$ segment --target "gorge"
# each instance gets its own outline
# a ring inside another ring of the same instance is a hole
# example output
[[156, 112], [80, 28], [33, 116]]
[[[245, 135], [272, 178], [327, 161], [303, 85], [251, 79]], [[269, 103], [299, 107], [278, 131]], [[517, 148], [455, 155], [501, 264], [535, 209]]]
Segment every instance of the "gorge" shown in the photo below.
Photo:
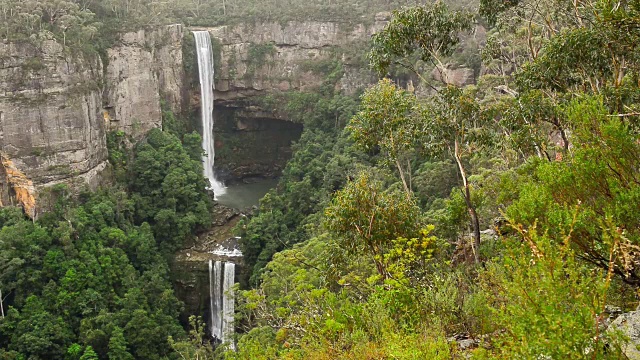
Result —
[[451, 359], [640, 359], [640, 22], [640, 2], [597, 0], [456, 0], [434, 1], [392, 0], [224, 0], [1, 0], [0, 13], [0, 360], [78, 360]]
[[[231, 184], [246, 184], [262, 197], [259, 181], [278, 177], [291, 155], [291, 144], [301, 136], [302, 126], [298, 119], [287, 119], [280, 96], [302, 92], [312, 92], [324, 83], [326, 74], [322, 67], [340, 63], [343, 71], [337, 84], [340, 91], [353, 93], [372, 81], [372, 76], [358, 60], [343, 56], [352, 48], [362, 47], [371, 35], [386, 23], [389, 15], [381, 14], [371, 24], [348, 27], [329, 22], [260, 23], [253, 26], [244, 25], [186, 29], [180, 24], [126, 33], [106, 52], [106, 57], [68, 54], [56, 41], [44, 42], [42, 55], [37, 55], [37, 47], [26, 44], [4, 44], [0, 49], [0, 82], [5, 90], [0, 96], [0, 149], [3, 155], [0, 177], [3, 204], [19, 204], [34, 218], [48, 210], [49, 201], [42, 201], [51, 186], [66, 183], [76, 190], [88, 185], [92, 190], [110, 182], [111, 170], [107, 160], [107, 135], [111, 132], [122, 132], [129, 147], [144, 137], [150, 129], [163, 127], [165, 113], [185, 114], [190, 120], [189, 128], [198, 129], [202, 136], [204, 172], [216, 197], [223, 195], [226, 189], [218, 177]], [[193, 313], [209, 320], [212, 337], [224, 340], [231, 302], [224, 294], [233, 282], [232, 265], [237, 262], [242, 267], [238, 257], [221, 257], [211, 253], [219, 244], [233, 238], [229, 230], [237, 223], [240, 215], [225, 215], [211, 238], [206, 234], [178, 254], [172, 270], [178, 294], [186, 305], [183, 322]], [[255, 205], [253, 198], [247, 202], [228, 200], [230, 204]], [[230, 265], [224, 267], [215, 271], [220, 261]], [[228, 251], [238, 250], [233, 241]]]
[[[96, 55], [67, 55], [62, 46], [53, 41], [44, 42], [42, 49], [26, 44], [2, 44], [0, 51], [0, 82], [4, 89], [0, 96], [0, 149], [22, 174], [34, 183], [34, 190], [27, 191], [35, 201], [38, 192], [56, 183], [87, 184], [94, 188], [109, 176], [100, 175], [107, 166], [106, 134], [110, 131], [122, 131], [133, 139], [138, 139], [150, 129], [161, 127], [163, 109], [190, 115], [209, 96], [199, 97], [199, 75], [190, 33], [179, 24], [123, 34], [115, 45], [108, 49], [105, 61]], [[286, 25], [263, 23], [251, 28], [244, 25], [192, 30], [209, 32], [214, 40], [212, 59], [219, 59], [216, 74], [203, 72], [204, 80], [213, 77], [218, 139], [214, 149], [208, 149], [214, 155], [216, 147], [221, 154], [217, 166], [228, 181], [240, 181], [244, 178], [277, 176], [290, 154], [289, 145], [301, 133], [301, 125], [287, 121], [284, 115], [263, 100], [267, 95], [313, 89], [321, 84], [324, 74], [313, 71], [311, 64], [329, 61], [335, 56], [334, 52], [365, 42], [372, 33], [384, 25], [385, 17], [370, 26], [358, 25], [351, 29], [341, 29], [338, 24], [317, 22], [291, 22]], [[340, 86], [345, 92], [353, 92], [371, 81], [371, 76], [357, 64], [350, 65], [347, 60]], [[2, 178], [2, 204], [10, 204], [16, 201], [12, 185], [5, 174]], [[20, 119], [34, 119], [23, 123]], [[215, 161], [213, 155], [207, 161]]]
[[[49, 210], [52, 202], [46, 199], [49, 187], [67, 183], [73, 191], [88, 185], [92, 190], [111, 182], [112, 170], [107, 159], [107, 136], [118, 132], [129, 148], [155, 128], [163, 128], [167, 112], [187, 119], [186, 130], [195, 129], [202, 135], [203, 163], [204, 172], [215, 197], [232, 206], [249, 209], [276, 181], [292, 154], [291, 145], [299, 139], [303, 130], [302, 119], [290, 117], [286, 108], [298, 94], [312, 94], [325, 84], [330, 71], [336, 72], [335, 91], [352, 95], [375, 80], [355, 51], [364, 47], [372, 34], [384, 27], [391, 15], [382, 12], [365, 23], [348, 26], [339, 23], [314, 21], [266, 22], [207, 28], [173, 25], [124, 33], [106, 52], [106, 56], [68, 54], [56, 41], [46, 41], [40, 57], [35, 46], [23, 44], [5, 44], [0, 50], [0, 82], [6, 90], [0, 96], [0, 149], [3, 155], [0, 177], [3, 204], [18, 204], [34, 218]], [[243, 217], [238, 211], [220, 210], [214, 227], [180, 249], [172, 263], [172, 276], [178, 296], [186, 305], [180, 319], [186, 324], [190, 315], [198, 315], [207, 320], [209, 332], [218, 342], [228, 339], [233, 294], [227, 294], [237, 274], [245, 271], [232, 230]], [[35, 59], [27, 62], [27, 53]], [[226, 190], [223, 182], [231, 185]]]

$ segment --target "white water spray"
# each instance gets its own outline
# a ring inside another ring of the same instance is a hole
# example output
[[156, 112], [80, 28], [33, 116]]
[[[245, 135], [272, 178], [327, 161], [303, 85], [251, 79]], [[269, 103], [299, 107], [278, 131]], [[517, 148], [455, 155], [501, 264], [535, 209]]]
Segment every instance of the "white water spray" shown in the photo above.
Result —
[[211, 189], [216, 197], [224, 193], [225, 189], [224, 185], [220, 182], [216, 180], [214, 170], [215, 148], [213, 128], [214, 122], [213, 116], [214, 100], [213, 90], [214, 88], [214, 72], [211, 41], [210, 35], [208, 31], [193, 31], [195, 40], [198, 62], [201, 93], [201, 114], [203, 130], [202, 147], [205, 153], [203, 157], [204, 174], [209, 181]]

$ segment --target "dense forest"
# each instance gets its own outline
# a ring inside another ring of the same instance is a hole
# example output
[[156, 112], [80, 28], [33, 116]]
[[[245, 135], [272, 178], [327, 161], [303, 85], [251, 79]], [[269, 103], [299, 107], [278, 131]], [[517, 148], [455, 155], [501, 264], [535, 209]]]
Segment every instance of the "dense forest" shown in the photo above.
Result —
[[[50, 211], [32, 222], [17, 208], [0, 209], [0, 287], [5, 312], [0, 320], [0, 359], [625, 359], [630, 353], [627, 336], [610, 325], [613, 314], [637, 309], [640, 278], [640, 7], [639, 1], [587, 0], [482, 0], [479, 4], [397, 1], [273, 1], [221, 0], [130, 1], [0, 0], [2, 37], [14, 41], [32, 41], [51, 35], [71, 47], [97, 49], [118, 31], [178, 21], [193, 25], [276, 20], [328, 19], [349, 22], [385, 10], [397, 9], [384, 29], [373, 36], [366, 58], [381, 80], [357, 96], [346, 96], [335, 89], [344, 71], [339, 61], [326, 65], [326, 82], [314, 91], [287, 93], [274, 100], [289, 119], [305, 125], [277, 187], [261, 199], [259, 209], [236, 227], [245, 261], [236, 313], [237, 349], [209, 346], [201, 319], [192, 318], [186, 331], [177, 319], [182, 306], [173, 293], [168, 264], [183, 242], [211, 225], [212, 200], [205, 190], [199, 134], [188, 134], [174, 115], [166, 111], [164, 131], [155, 129], [131, 148], [121, 132], [109, 134], [109, 156], [115, 179], [112, 188], [72, 195], [64, 185], [49, 189]], [[487, 28], [487, 39], [476, 55], [480, 62], [477, 84], [463, 87], [422, 82], [427, 71], [468, 53], [463, 41], [481, 25]], [[407, 87], [397, 76], [416, 78], [420, 86]]]
[[171, 339], [182, 340], [186, 334], [177, 319], [182, 305], [174, 294], [169, 275], [168, 259], [189, 235], [210, 224], [210, 200], [202, 173], [200, 138], [197, 134], [185, 135], [182, 143], [176, 135], [154, 129], [133, 150], [131, 161], [124, 167], [120, 133], [112, 133], [110, 159], [115, 165], [116, 171], [127, 175], [128, 181], [120, 181], [113, 188], [72, 197], [66, 185], [54, 186], [46, 196], [51, 200], [50, 211], [34, 222], [24, 216], [19, 208], [4, 208], [0, 211], [2, 224], [0, 235], [0, 278], [4, 303], [10, 306], [0, 322], [0, 357], [4, 359], [104, 359], [163, 358], [173, 352]]

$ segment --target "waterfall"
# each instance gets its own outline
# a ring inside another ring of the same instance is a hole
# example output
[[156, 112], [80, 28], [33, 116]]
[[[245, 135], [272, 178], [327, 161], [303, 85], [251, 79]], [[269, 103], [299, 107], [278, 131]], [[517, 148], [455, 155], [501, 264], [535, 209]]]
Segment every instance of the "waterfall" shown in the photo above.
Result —
[[211, 327], [211, 337], [222, 342], [228, 342], [231, 348], [235, 350], [235, 346], [233, 337], [235, 330], [234, 323], [235, 303], [235, 295], [233, 291], [233, 286], [235, 282], [235, 263], [216, 261], [209, 260], [210, 307]]
[[222, 265], [220, 261], [216, 261], [214, 266], [212, 260], [209, 260], [209, 271], [210, 293], [210, 302], [211, 324], [211, 335], [213, 338], [222, 339], [222, 335], [221, 331], [222, 327], [222, 319], [221, 315], [222, 307], [220, 306], [221, 298], [221, 289]]
[[208, 264], [209, 266], [209, 290], [210, 300], [210, 319], [211, 323], [210, 327], [211, 331], [211, 336], [215, 338], [214, 328], [215, 330], [215, 322], [214, 315], [215, 311], [214, 302], [214, 294], [215, 292], [213, 282], [214, 277], [213, 274], [213, 269], [212, 260], [209, 260]]
[[224, 269], [223, 296], [223, 313], [222, 330], [223, 342], [229, 342], [231, 349], [235, 349], [233, 335], [235, 331], [234, 324], [235, 302], [234, 304], [235, 298], [233, 288], [235, 277], [235, 263], [226, 262]]
[[225, 189], [223, 184], [216, 180], [214, 170], [215, 153], [213, 127], [214, 123], [213, 115], [214, 101], [213, 88], [214, 90], [214, 72], [211, 41], [210, 35], [208, 31], [194, 31], [193, 33], [195, 38], [198, 63], [201, 94], [201, 113], [203, 132], [202, 143], [202, 147], [205, 153], [203, 156], [204, 174], [209, 181], [210, 188], [214, 193], [214, 197], [224, 193]]

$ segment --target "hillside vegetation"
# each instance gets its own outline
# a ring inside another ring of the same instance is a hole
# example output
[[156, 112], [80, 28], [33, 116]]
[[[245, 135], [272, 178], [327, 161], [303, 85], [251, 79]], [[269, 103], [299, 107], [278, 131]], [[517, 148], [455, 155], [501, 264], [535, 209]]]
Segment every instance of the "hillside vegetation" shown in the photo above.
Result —
[[466, 87], [440, 86], [421, 96], [385, 78], [359, 98], [359, 107], [347, 106], [332, 93], [307, 102], [305, 131], [277, 189], [262, 199], [259, 213], [240, 228], [250, 269], [246, 276], [253, 289], [244, 292], [239, 323], [246, 333], [239, 337], [238, 352], [226, 354], [228, 358], [399, 359], [499, 358], [510, 359], [620, 359], [623, 337], [613, 331], [605, 331], [611, 305], [632, 311], [637, 306], [640, 190], [640, 145], [638, 127], [640, 4], [605, 1], [530, 1], [510, 2], [483, 0], [478, 14], [437, 3], [400, 10], [383, 31], [374, 36], [369, 60], [382, 77], [398, 68], [415, 70], [435, 65], [460, 51], [459, 35], [472, 30], [474, 19], [481, 15], [492, 27], [482, 53], [483, 64], [478, 84]]
[[370, 0], [361, 2], [350, 0], [315, 1], [301, 0], [270, 0], [266, 1], [244, 0], [224, 0], [218, 1], [200, 0], [2, 0], [0, 3], [0, 38], [11, 40], [34, 40], [54, 37], [69, 46], [86, 50], [101, 50], [117, 39], [117, 35], [124, 31], [134, 31], [144, 27], [181, 23], [190, 26], [210, 26], [261, 21], [281, 22], [310, 20], [319, 21], [334, 21], [348, 24], [373, 22], [375, 13], [421, 3], [417, 0]]
[[[237, 350], [230, 351], [227, 343], [212, 349], [201, 320], [193, 318], [186, 331], [177, 320], [182, 306], [171, 289], [168, 262], [183, 242], [211, 224], [211, 204], [202, 174], [200, 137], [181, 128], [183, 121], [166, 112], [164, 131], [154, 129], [130, 151], [123, 133], [111, 133], [108, 140], [116, 184], [111, 188], [74, 197], [62, 186], [51, 189], [50, 212], [33, 222], [13, 207], [0, 210], [0, 286], [5, 313], [0, 319], [0, 359], [624, 359], [626, 337], [609, 326], [611, 308], [632, 312], [638, 305], [640, 273], [640, 2], [601, 0], [482, 0], [478, 9], [429, 2], [396, 10], [387, 27], [373, 37], [367, 59], [381, 80], [357, 97], [342, 95], [336, 85], [345, 72], [340, 62], [326, 62], [326, 82], [312, 91], [284, 93], [270, 98], [293, 121], [304, 123], [304, 131], [278, 185], [261, 200], [258, 211], [237, 226], [245, 262], [236, 306]], [[74, 48], [108, 41], [113, 31], [186, 19], [192, 25], [257, 19], [283, 20], [343, 16], [344, 21], [408, 3], [400, 2], [280, 2], [128, 1], [0, 0], [2, 36], [19, 42], [54, 37]], [[463, 88], [426, 82], [402, 87], [398, 77], [426, 80], [429, 70], [468, 51], [463, 41], [479, 22], [489, 27], [477, 83]]]

